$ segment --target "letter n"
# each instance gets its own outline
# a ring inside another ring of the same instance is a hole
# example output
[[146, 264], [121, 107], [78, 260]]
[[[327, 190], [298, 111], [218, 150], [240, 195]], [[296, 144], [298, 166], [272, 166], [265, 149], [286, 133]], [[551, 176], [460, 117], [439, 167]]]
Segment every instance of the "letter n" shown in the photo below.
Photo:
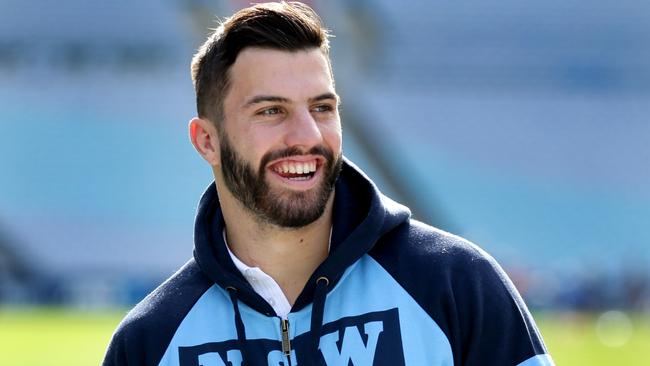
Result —
[[[198, 355], [198, 362], [199, 366], [226, 366], [226, 365], [219, 354], [220, 353], [214, 352]], [[227, 353], [227, 359], [231, 364], [233, 366], [241, 366], [242, 360], [242, 356], [240, 350], [229, 350]]]

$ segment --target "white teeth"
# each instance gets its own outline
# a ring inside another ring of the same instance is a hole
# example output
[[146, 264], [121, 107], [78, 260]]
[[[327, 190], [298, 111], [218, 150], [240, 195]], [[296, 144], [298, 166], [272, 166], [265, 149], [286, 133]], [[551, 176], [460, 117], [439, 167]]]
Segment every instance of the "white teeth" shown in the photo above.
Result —
[[290, 180], [295, 181], [302, 181], [310, 179], [309, 177], [305, 176], [298, 176], [300, 177], [295, 177], [289, 178]]
[[[315, 172], [318, 164], [314, 161], [310, 162], [306, 162], [302, 163], [298, 162], [284, 162], [280, 165], [274, 168], [275, 171], [281, 174], [307, 174]], [[305, 179], [309, 179], [307, 176]]]

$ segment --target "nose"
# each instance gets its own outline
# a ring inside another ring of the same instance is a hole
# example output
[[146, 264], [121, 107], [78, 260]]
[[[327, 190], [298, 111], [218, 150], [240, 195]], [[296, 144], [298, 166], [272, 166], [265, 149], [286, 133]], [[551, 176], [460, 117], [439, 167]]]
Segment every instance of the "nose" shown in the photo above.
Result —
[[307, 150], [322, 143], [323, 138], [318, 123], [311, 114], [309, 110], [300, 110], [295, 112], [290, 121], [289, 120], [286, 126], [287, 130], [285, 137], [285, 142], [288, 147], [301, 147]]

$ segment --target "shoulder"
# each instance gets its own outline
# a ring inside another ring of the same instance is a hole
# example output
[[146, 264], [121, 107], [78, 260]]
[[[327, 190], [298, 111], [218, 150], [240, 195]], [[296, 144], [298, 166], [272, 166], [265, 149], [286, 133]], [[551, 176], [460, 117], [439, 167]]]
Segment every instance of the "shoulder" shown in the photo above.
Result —
[[[393, 278], [434, 320], [446, 334], [451, 344], [457, 364], [493, 364], [514, 365], [536, 355], [545, 353], [545, 348], [532, 318], [514, 285], [495, 259], [478, 246], [462, 238], [411, 219], [383, 236], [370, 254]], [[483, 357], [491, 353], [490, 363]]]
[[415, 220], [409, 220], [383, 236], [370, 254], [384, 266], [397, 270], [400, 266], [407, 265], [414, 269], [423, 269], [418, 274], [422, 276], [433, 275], [454, 275], [468, 274], [476, 271], [481, 272], [491, 267], [498, 266], [495, 260], [481, 248], [465, 239]]
[[495, 310], [517, 309], [525, 305], [515, 287], [505, 272], [493, 257], [477, 245], [463, 238], [414, 220], [411, 221], [387, 234], [378, 244], [377, 251], [374, 257], [426, 310], [433, 314], [438, 312], [437, 304], [453, 305], [453, 309], [461, 317], [479, 312], [483, 314], [485, 309], [478, 308], [485, 304], [496, 305]]
[[158, 364], [158, 360], [162, 357], [177, 327], [196, 302], [213, 284], [202, 273], [193, 259], [188, 262], [177, 272], [147, 296], [130, 311], [122, 321], [114, 333], [106, 353], [103, 365], [151, 365]]
[[454, 301], [455, 309], [460, 310], [466, 303], [475, 304], [478, 297], [483, 296], [486, 291], [492, 296], [502, 293], [506, 295], [506, 301], [510, 301], [516, 290], [496, 261], [486, 252], [476, 245], [460, 237], [430, 226], [415, 220], [409, 220], [383, 236], [369, 254], [429, 313], [436, 313], [438, 309], [432, 308], [432, 304], [439, 304]]

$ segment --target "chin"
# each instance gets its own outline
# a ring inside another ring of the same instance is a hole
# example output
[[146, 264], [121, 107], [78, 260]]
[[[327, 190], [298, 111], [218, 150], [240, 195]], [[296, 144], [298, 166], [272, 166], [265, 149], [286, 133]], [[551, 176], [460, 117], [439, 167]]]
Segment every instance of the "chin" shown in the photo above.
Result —
[[277, 195], [274, 203], [263, 209], [268, 222], [281, 227], [292, 228], [300, 228], [308, 225], [318, 220], [323, 214], [331, 195], [324, 197], [322, 193], [319, 193], [319, 188], [305, 192], [284, 192], [279, 199]]

